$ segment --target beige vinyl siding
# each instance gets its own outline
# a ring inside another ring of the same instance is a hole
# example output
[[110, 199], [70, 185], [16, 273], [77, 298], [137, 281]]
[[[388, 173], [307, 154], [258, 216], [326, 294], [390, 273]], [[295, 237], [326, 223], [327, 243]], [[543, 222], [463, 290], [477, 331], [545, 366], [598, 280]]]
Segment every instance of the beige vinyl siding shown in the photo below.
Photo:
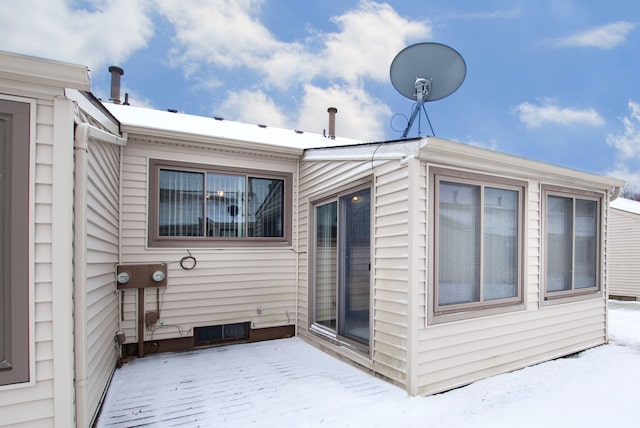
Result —
[[541, 305], [541, 251], [540, 220], [542, 216], [540, 209], [540, 183], [530, 178], [526, 198], [526, 245], [524, 249], [524, 309], [496, 315], [484, 316], [440, 324], [429, 325], [418, 332], [417, 360], [417, 394], [431, 394], [455, 388], [495, 374], [507, 372], [537, 363], [576, 352], [604, 343], [606, 339], [605, 321], [606, 315], [606, 302], [603, 297], [594, 296], [590, 299], [549, 306]]
[[604, 343], [605, 302], [602, 298], [549, 307], [536, 311], [525, 311], [515, 314], [506, 314], [434, 326], [420, 332], [419, 394], [432, 394], [467, 384], [498, 373], [503, 373], [576, 352]]
[[607, 268], [608, 294], [618, 296], [640, 299], [640, 215], [638, 214], [614, 208], [609, 209], [607, 244], [608, 248], [607, 255]]
[[0, 426], [14, 426], [21, 423], [32, 423], [44, 426], [53, 424], [54, 363], [53, 358], [53, 331], [52, 304], [53, 300], [52, 285], [53, 280], [51, 267], [52, 257], [52, 187], [53, 121], [53, 105], [51, 101], [39, 100], [32, 114], [36, 113], [36, 138], [35, 161], [31, 158], [31, 165], [35, 165], [34, 175], [36, 179], [34, 186], [36, 192], [34, 197], [35, 207], [34, 217], [35, 221], [34, 252], [34, 310], [31, 315], [35, 318], [35, 381], [33, 385], [9, 389], [0, 387]]
[[[32, 332], [34, 342], [35, 368], [30, 384], [0, 388], [0, 426], [18, 426], [25, 424], [32, 426], [53, 426], [56, 420], [64, 421], [71, 417], [71, 408], [65, 409], [67, 413], [55, 415], [58, 408], [53, 398], [57, 391], [68, 393], [58, 397], [60, 404], [71, 403], [71, 373], [65, 365], [73, 360], [69, 353], [64, 361], [55, 360], [63, 344], [71, 344], [71, 331], [65, 327], [70, 326], [71, 312], [67, 313], [67, 319], [55, 318], [58, 310], [71, 302], [71, 278], [63, 278], [58, 275], [66, 270], [64, 266], [54, 269], [53, 264], [56, 259], [61, 263], [67, 263], [70, 270], [70, 255], [55, 253], [63, 248], [53, 244], [54, 226], [60, 231], [70, 230], [71, 219], [67, 225], [54, 225], [54, 219], [59, 219], [58, 214], [71, 208], [71, 194], [54, 199], [54, 187], [65, 183], [69, 177], [64, 171], [71, 172], [70, 165], [54, 165], [54, 104], [52, 98], [35, 100], [35, 129], [35, 147], [30, 156], [31, 167], [35, 168], [31, 175], [35, 180], [31, 187], [35, 191], [31, 198], [33, 205], [33, 287], [31, 321], [34, 328]], [[29, 88], [26, 94], [39, 93], [38, 88]], [[70, 137], [72, 130], [72, 119], [69, 115], [68, 120]], [[64, 374], [69, 375], [69, 379], [55, 378]], [[60, 181], [54, 186], [55, 174]], [[66, 152], [65, 148], [56, 146], [56, 150], [62, 150]], [[70, 149], [72, 138], [66, 142]], [[30, 102], [29, 98], [17, 101]], [[70, 235], [65, 242], [70, 245]]]
[[405, 384], [408, 370], [407, 342], [409, 338], [408, 326], [409, 294], [409, 218], [409, 191], [408, 168], [397, 161], [393, 161], [377, 167], [374, 188], [374, 275], [373, 300], [374, 322], [372, 330], [373, 344], [373, 366], [374, 370], [399, 384]]
[[[160, 320], [154, 329], [145, 329], [145, 340], [165, 339], [192, 336], [194, 327], [243, 322], [250, 322], [253, 328], [293, 325], [295, 321], [296, 301], [296, 253], [291, 246], [233, 247], [204, 247], [150, 248], [146, 246], [147, 232], [148, 165], [149, 158], [164, 159], [210, 165], [284, 172], [294, 174], [293, 189], [297, 187], [297, 159], [275, 154], [268, 157], [240, 151], [234, 153], [200, 147], [178, 146], [166, 141], [151, 143], [142, 142], [134, 135], [130, 135], [128, 145], [124, 150], [122, 183], [121, 246], [121, 263], [168, 263], [168, 287], [159, 289], [146, 289], [145, 294], [145, 311], [154, 311], [160, 307]], [[122, 327], [129, 343], [137, 342], [137, 291], [127, 290], [123, 293], [124, 307]], [[182, 269], [179, 261], [190, 253], [198, 262], [193, 270]]]
[[330, 196], [338, 189], [342, 188], [367, 175], [371, 167], [370, 163], [361, 162], [357, 163], [345, 161], [339, 162], [300, 162], [298, 198], [298, 230], [297, 245], [299, 252], [298, 277], [299, 275], [298, 290], [297, 319], [298, 320], [297, 333], [308, 338], [308, 326], [311, 321], [309, 311], [310, 300], [309, 292], [313, 291], [308, 289], [312, 266], [309, 265], [312, 250], [309, 246], [312, 240], [309, 234], [313, 234], [311, 227], [312, 208], [311, 204], [314, 200]]
[[[362, 161], [302, 161], [300, 166], [299, 213], [299, 245], [300, 251], [298, 301], [298, 334], [335, 353], [344, 355], [398, 384], [404, 384], [406, 380], [407, 366], [408, 238], [408, 191], [407, 166], [401, 166], [399, 161], [380, 162]], [[309, 311], [309, 298], [311, 275], [309, 257], [313, 250], [309, 247], [311, 240], [310, 210], [313, 202], [349, 188], [363, 179], [372, 179], [373, 246], [372, 274], [373, 322], [370, 335], [372, 344], [370, 356], [359, 356], [340, 346], [332, 345], [307, 331], [311, 322]]]
[[119, 208], [118, 204], [119, 192], [119, 147], [109, 144], [89, 141], [87, 191], [87, 263], [86, 274], [87, 360], [87, 415], [90, 419], [96, 413], [101, 398], [116, 364], [119, 354], [114, 338], [118, 325], [118, 304], [115, 283], [115, 266], [118, 262]]

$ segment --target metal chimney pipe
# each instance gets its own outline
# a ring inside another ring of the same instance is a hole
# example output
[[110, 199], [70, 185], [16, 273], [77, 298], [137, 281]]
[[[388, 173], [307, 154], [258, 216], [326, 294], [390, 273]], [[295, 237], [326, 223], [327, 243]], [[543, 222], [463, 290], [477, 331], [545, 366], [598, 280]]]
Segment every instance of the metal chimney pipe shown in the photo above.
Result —
[[329, 115], [329, 126], [328, 137], [332, 139], [335, 139], [336, 135], [335, 128], [335, 116], [338, 110], [334, 107], [329, 107], [327, 111], [328, 111]]
[[120, 85], [121, 77], [124, 73], [124, 70], [122, 68], [115, 66], [110, 66], [108, 69], [111, 74], [111, 92], [110, 99], [113, 103], [117, 104], [121, 104], [120, 97]]

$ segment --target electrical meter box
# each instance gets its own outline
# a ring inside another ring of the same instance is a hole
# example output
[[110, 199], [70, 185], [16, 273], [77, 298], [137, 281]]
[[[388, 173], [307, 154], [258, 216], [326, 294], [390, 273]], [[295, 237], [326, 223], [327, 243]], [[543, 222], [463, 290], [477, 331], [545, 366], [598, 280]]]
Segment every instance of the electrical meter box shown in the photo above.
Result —
[[167, 266], [164, 262], [157, 264], [135, 264], [117, 265], [117, 289], [135, 289], [142, 288], [163, 287], [167, 287]]

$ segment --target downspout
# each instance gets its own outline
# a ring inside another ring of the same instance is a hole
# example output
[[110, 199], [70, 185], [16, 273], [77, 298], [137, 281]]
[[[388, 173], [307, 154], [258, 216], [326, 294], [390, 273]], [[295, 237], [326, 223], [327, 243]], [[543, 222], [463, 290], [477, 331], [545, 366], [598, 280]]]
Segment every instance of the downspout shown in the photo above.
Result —
[[[122, 203], [123, 185], [122, 181], [124, 165], [123, 156], [124, 158], [124, 148], [122, 145], [119, 149], [119, 180], [118, 189], [119, 193], [118, 202], [118, 264], [122, 264], [122, 241], [121, 237], [123, 225], [122, 224]], [[118, 303], [118, 333], [122, 333], [123, 311], [124, 290], [116, 290]], [[119, 356], [122, 357], [122, 346], [119, 346]]]
[[[299, 158], [296, 163], [296, 177], [294, 181], [293, 198], [294, 200], [292, 201], [293, 207], [292, 221], [295, 222], [292, 228], [295, 232], [296, 235], [295, 240], [295, 248], [294, 252], [296, 261], [295, 274], [296, 292], [295, 296], [294, 329], [294, 335], [298, 337], [298, 324], [299, 322], [298, 311], [300, 292], [300, 259], [301, 255], [300, 250], [299, 206], [300, 200], [299, 196], [300, 182], [300, 166], [301, 158]], [[310, 286], [307, 282], [307, 288]], [[307, 319], [307, 326], [308, 324], [308, 317]], [[307, 228], [307, 234], [308, 232], [308, 226]], [[307, 267], [308, 265], [308, 259], [307, 261]]]
[[86, 233], [86, 209], [87, 185], [86, 181], [88, 160], [87, 158], [88, 148], [89, 128], [88, 124], [78, 124], [75, 132], [74, 151], [75, 170], [74, 175], [74, 278], [74, 306], [75, 376], [76, 418], [76, 426], [81, 427], [88, 426], [86, 395], [87, 383], [87, 349], [86, 342], [87, 331], [86, 324], [87, 320], [86, 311], [86, 270], [87, 256]]
[[[617, 186], [609, 191], [609, 204], [607, 204], [607, 225], [608, 225], [609, 207], [611, 202], [619, 198], [622, 192], [622, 186]], [[605, 303], [605, 343], [609, 343], [609, 305]], [[605, 302], [608, 302], [609, 296], [609, 286], [606, 273], [607, 271], [607, 265], [603, 266], [605, 274], [603, 277], [605, 282], [604, 294]], [[607, 227], [606, 231], [605, 242], [609, 241], [608, 240], [608, 226]], [[608, 244], [605, 249], [608, 253]], [[606, 254], [604, 259], [606, 261]], [[603, 264], [607, 262], [605, 261]]]
[[609, 193], [610, 198], [609, 201], [610, 202], [614, 201], [614, 200], [618, 199], [622, 191], [622, 187], [614, 187]]

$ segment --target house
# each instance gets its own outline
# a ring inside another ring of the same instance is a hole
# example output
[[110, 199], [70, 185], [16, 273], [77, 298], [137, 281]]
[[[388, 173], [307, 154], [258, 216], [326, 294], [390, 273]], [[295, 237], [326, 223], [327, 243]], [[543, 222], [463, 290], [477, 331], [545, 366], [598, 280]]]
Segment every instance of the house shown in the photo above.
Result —
[[0, 122], [3, 127], [3, 192], [12, 202], [3, 206], [3, 295], [3, 308], [2, 365], [0, 372], [0, 426], [90, 426], [120, 357], [238, 341], [261, 340], [297, 335], [312, 344], [404, 388], [411, 395], [437, 393], [487, 377], [565, 355], [607, 342], [607, 229], [610, 201], [616, 198], [624, 182], [431, 137], [372, 143], [117, 104], [99, 102], [91, 93], [87, 68], [0, 52]]
[[607, 245], [609, 249], [607, 258], [608, 272], [608, 292], [610, 298], [625, 300], [640, 300], [640, 202], [624, 198], [619, 198], [612, 202], [610, 207], [609, 232]]

